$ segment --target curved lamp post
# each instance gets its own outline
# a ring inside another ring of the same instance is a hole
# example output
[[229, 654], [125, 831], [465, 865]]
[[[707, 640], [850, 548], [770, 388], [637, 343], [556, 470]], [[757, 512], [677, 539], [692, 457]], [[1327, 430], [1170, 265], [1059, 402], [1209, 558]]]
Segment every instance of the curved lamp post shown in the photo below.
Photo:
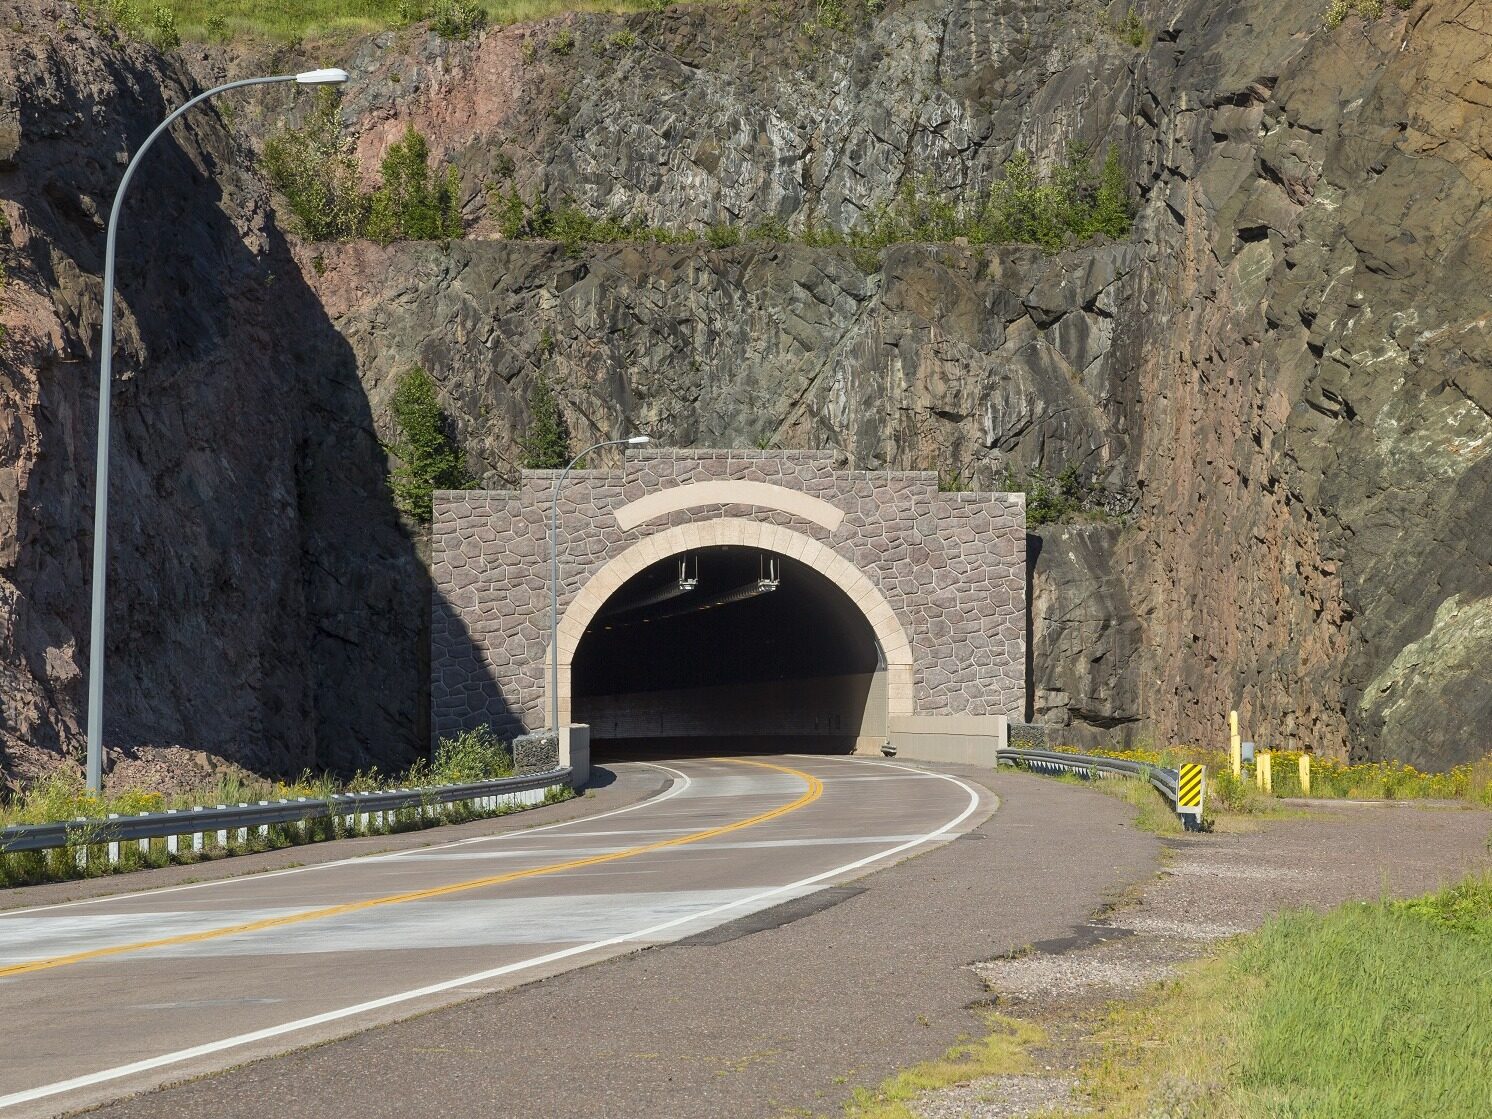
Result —
[[640, 445], [650, 443], [650, 436], [640, 435], [625, 439], [600, 442], [577, 454], [562, 471], [555, 483], [552, 503], [550, 533], [551, 573], [551, 629], [550, 726], [557, 738], [560, 734], [558, 684], [559, 567], [558, 548], [558, 502], [563, 483], [570, 470], [587, 455], [599, 449], [610, 446]]
[[104, 653], [104, 622], [107, 550], [106, 546], [115, 259], [118, 223], [126, 190], [143, 155], [176, 119], [200, 103], [223, 91], [255, 85], [288, 82], [304, 85], [341, 84], [349, 77], [342, 69], [319, 69], [293, 74], [242, 79], [214, 87], [185, 102], [156, 127], [132, 157], [114, 196], [107, 233], [103, 291], [103, 304], [93, 554], [87, 736], [87, 787], [92, 791], [101, 791], [103, 762], [102, 746]]

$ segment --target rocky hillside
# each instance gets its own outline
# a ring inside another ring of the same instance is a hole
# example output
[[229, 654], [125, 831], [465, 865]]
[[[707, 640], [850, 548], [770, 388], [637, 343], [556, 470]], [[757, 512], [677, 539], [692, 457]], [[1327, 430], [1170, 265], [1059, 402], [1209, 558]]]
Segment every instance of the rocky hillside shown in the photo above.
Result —
[[[132, 376], [116, 392], [128, 455], [114, 481], [130, 536], [117, 537], [116, 655], [121, 743], [194, 745], [281, 766], [292, 762], [298, 715], [314, 711], [321, 761], [379, 756], [418, 722], [418, 568], [384, 498], [373, 426], [384, 423], [391, 375], [418, 362], [435, 376], [472, 462], [494, 482], [511, 478], [531, 387], [541, 369], [556, 383], [579, 434], [636, 427], [667, 443], [833, 447], [852, 465], [940, 468], [986, 485], [1077, 468], [1090, 512], [1033, 530], [1032, 715], [1077, 739], [1214, 740], [1231, 705], [1260, 742], [1442, 765], [1492, 747], [1492, 517], [1492, 380], [1480, 267], [1489, 250], [1488, 0], [1433, 0], [1328, 27], [1327, 5], [1203, 0], [1138, 5], [1139, 27], [1122, 25], [1126, 5], [1032, 0], [920, 0], [886, 5], [683, 6], [632, 17], [585, 16], [491, 30], [460, 44], [408, 29], [337, 47], [353, 76], [340, 112], [367, 169], [409, 122], [461, 171], [470, 239], [443, 244], [285, 245], [247, 160], [278, 120], [304, 111], [284, 90], [246, 98], [229, 135], [209, 113], [179, 140], [153, 182], [176, 211], [159, 222], [194, 282], [167, 268], [125, 284]], [[12, 269], [0, 315], [9, 323], [3, 390], [17, 401], [1, 460], [0, 570], [10, 609], [0, 662], [32, 698], [4, 707], [6, 742], [50, 749], [75, 743], [91, 426], [89, 398], [101, 223], [118, 160], [187, 77], [136, 47], [74, 67], [88, 32], [0, 32], [14, 59], [0, 109], [20, 122], [19, 147], [0, 166]], [[1130, 236], [1054, 254], [1023, 247], [896, 245], [877, 253], [802, 243], [805, 229], [852, 229], [911, 182], [941, 198], [979, 200], [1017, 150], [1050, 167], [1078, 144], [1118, 150], [1138, 209]], [[580, 248], [499, 238], [492, 185], [669, 230], [783, 225], [787, 233], [734, 246], [619, 244]], [[184, 53], [199, 81], [261, 68], [264, 58], [217, 48]], [[217, 493], [225, 524], [202, 525], [200, 508]]]

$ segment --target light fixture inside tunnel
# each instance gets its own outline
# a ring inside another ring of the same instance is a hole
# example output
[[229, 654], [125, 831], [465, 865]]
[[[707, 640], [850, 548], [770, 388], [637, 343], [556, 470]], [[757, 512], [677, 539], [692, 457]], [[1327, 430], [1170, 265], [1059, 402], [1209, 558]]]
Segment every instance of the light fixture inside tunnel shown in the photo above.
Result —
[[647, 595], [603, 610], [600, 615], [602, 619], [628, 614], [677, 598], [695, 590], [699, 584], [698, 561], [696, 557], [694, 572], [692, 577], [688, 574], [687, 557], [681, 557], [679, 561], [679, 572], [677, 585], [667, 585]]

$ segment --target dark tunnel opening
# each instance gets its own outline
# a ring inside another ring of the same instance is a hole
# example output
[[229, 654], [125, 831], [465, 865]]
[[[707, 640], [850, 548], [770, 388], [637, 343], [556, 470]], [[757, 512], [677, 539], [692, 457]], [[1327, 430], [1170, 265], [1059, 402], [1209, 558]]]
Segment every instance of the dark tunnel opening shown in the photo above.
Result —
[[885, 737], [886, 701], [884, 662], [872, 628], [862, 612], [836, 584], [805, 563], [755, 548], [727, 546], [698, 549], [662, 560], [634, 576], [610, 598], [585, 631], [572, 662], [574, 721], [589, 724], [596, 754], [811, 751], [844, 753], [878, 747]]

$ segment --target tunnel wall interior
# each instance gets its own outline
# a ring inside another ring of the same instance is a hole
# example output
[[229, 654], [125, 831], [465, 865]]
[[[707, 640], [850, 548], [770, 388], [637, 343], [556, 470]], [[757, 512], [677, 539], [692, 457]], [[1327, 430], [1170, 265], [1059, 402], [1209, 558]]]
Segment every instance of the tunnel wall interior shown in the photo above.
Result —
[[[939, 492], [935, 474], [836, 470], [831, 452], [629, 451], [619, 468], [571, 472], [559, 496], [559, 721], [589, 721], [599, 740], [751, 733], [883, 742], [901, 725], [925, 736], [938, 720], [957, 717], [991, 727], [1022, 710], [1025, 688], [1026, 558], [1024, 494]], [[549, 513], [559, 471], [525, 471], [514, 491], [444, 491], [434, 495], [431, 718], [433, 739], [486, 723], [505, 736], [547, 726], [549, 694]], [[780, 577], [777, 589], [701, 608], [699, 604], [756, 582], [772, 560]], [[644, 602], [678, 585], [680, 558], [700, 582], [686, 594]]]

